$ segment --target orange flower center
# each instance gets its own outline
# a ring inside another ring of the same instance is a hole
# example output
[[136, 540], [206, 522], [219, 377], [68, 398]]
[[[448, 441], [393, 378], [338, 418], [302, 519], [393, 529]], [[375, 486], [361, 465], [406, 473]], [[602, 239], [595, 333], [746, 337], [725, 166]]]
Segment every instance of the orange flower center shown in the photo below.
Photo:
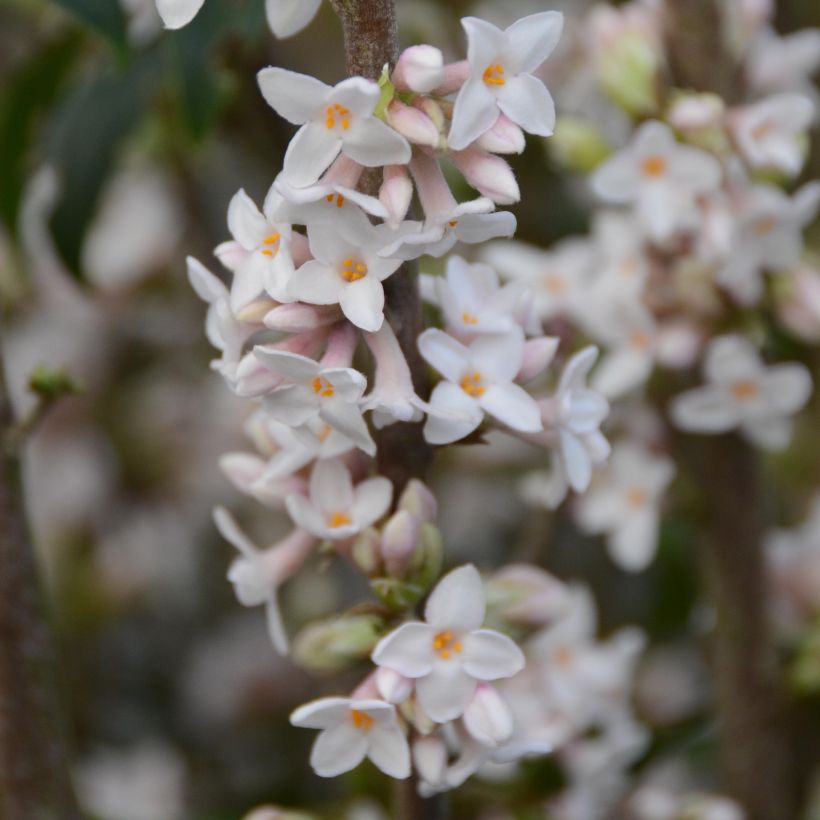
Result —
[[464, 376], [460, 383], [461, 388], [470, 396], [477, 397], [483, 395], [486, 390], [482, 383], [482, 374], [477, 371]]
[[761, 237], [767, 235], [774, 229], [776, 222], [774, 218], [770, 216], [766, 216], [757, 220], [754, 225], [753, 230], [756, 235]]
[[476, 325], [479, 321], [478, 317], [474, 314], [467, 311], [462, 312], [462, 320], [465, 324]]
[[566, 283], [563, 277], [554, 273], [547, 273], [543, 278], [544, 285], [547, 291], [552, 294], [558, 294], [564, 292], [566, 289]]
[[333, 129], [338, 122], [343, 130], [347, 130], [350, 126], [350, 110], [347, 108], [336, 103], [326, 107], [326, 126], [328, 130]]
[[348, 282], [355, 282], [365, 277], [367, 273], [368, 269], [364, 263], [357, 261], [352, 258], [345, 259], [340, 272], [342, 277]]
[[749, 380], [742, 380], [734, 384], [731, 389], [732, 394], [738, 401], [747, 401], [755, 398], [759, 393], [759, 388], [755, 383]]
[[632, 346], [640, 350], [645, 350], [649, 348], [651, 341], [649, 334], [643, 330], [637, 329], [630, 334], [629, 341]]
[[271, 247], [266, 247], [261, 250], [262, 254], [272, 258], [275, 257], [279, 250], [279, 246], [281, 235], [279, 232], [274, 232], [263, 239], [263, 244]]
[[446, 660], [451, 658], [453, 653], [462, 653], [462, 644], [451, 631], [446, 630], [436, 634], [433, 641], [433, 647], [440, 657]]
[[507, 82], [504, 78], [504, 67], [500, 64], [491, 64], [486, 67], [483, 73], [483, 82], [489, 86], [499, 86], [503, 85]]
[[647, 500], [647, 494], [645, 490], [636, 486], [631, 486], [627, 492], [626, 495], [627, 504], [633, 508], [638, 508], [644, 505]]
[[572, 650], [568, 647], [563, 645], [557, 647], [552, 654], [552, 659], [557, 665], [565, 667], [569, 666], [573, 658]]
[[355, 709], [351, 709], [351, 719], [355, 728], [367, 732], [374, 726], [374, 718], [365, 712]]
[[667, 161], [663, 156], [655, 154], [647, 156], [642, 162], [642, 169], [645, 176], [652, 178], [657, 178], [661, 176], [666, 172], [667, 166]]
[[316, 376], [311, 382], [314, 392], [321, 397], [332, 397], [335, 391], [333, 385], [328, 380], [321, 376]]
[[343, 512], [334, 512], [328, 516], [328, 524], [330, 528], [337, 528], [348, 525], [352, 523], [350, 516]]
[[345, 199], [343, 195], [337, 193], [336, 196], [332, 193], [325, 196], [326, 201], [329, 203], [333, 203], [335, 198], [336, 207], [340, 208], [345, 204]]

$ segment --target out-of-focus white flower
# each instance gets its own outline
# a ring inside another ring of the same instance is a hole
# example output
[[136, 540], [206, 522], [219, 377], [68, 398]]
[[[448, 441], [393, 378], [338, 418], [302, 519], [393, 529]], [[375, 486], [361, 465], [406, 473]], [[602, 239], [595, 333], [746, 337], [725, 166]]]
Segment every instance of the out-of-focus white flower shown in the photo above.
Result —
[[230, 296], [231, 307], [235, 314], [240, 315], [241, 310], [265, 291], [276, 301], [283, 302], [291, 301], [287, 289], [294, 267], [289, 247], [292, 226], [274, 223], [272, 216], [275, 190], [271, 188], [261, 213], [243, 189], [236, 193], [231, 200], [228, 210], [228, 226], [234, 240], [220, 244], [215, 251], [218, 258], [234, 275]]
[[332, 87], [310, 76], [276, 67], [269, 67], [259, 72], [258, 81], [264, 98], [279, 115], [290, 122], [301, 127], [291, 141], [285, 154], [282, 172], [287, 182], [296, 187], [312, 185], [340, 152], [362, 165], [372, 167], [390, 164], [404, 164], [410, 160], [410, 146], [406, 140], [373, 114], [380, 97], [379, 87], [375, 82], [359, 77], [349, 78]]
[[745, 820], [746, 814], [740, 806], [728, 797], [702, 792], [681, 793], [659, 784], [650, 784], [639, 787], [629, 799], [626, 809], [629, 820], [677, 820], [683, 817], [693, 820]]
[[308, 238], [314, 258], [301, 266], [291, 279], [290, 296], [304, 302], [320, 305], [339, 304], [346, 318], [362, 330], [373, 332], [380, 328], [384, 319], [384, 292], [382, 281], [395, 272], [402, 262], [397, 259], [384, 258], [378, 254], [384, 243], [383, 234], [363, 219], [338, 225], [326, 224], [315, 224], [308, 229]]
[[335, 541], [348, 539], [370, 526], [385, 514], [389, 508], [393, 492], [392, 485], [388, 479], [379, 476], [365, 480], [354, 487], [350, 474], [346, 467], [338, 460], [324, 460], [316, 463], [311, 474], [309, 496], [293, 495], [287, 499], [288, 512], [297, 524], [317, 537]]
[[421, 355], [447, 379], [436, 386], [430, 397], [431, 412], [425, 425], [424, 434], [429, 443], [444, 444], [461, 439], [477, 428], [486, 412], [512, 429], [524, 432], [539, 432], [542, 428], [538, 404], [525, 390], [513, 382], [522, 366], [524, 350], [523, 333], [517, 328], [505, 334], [479, 336], [467, 347], [439, 329], [427, 329], [418, 339]]
[[228, 511], [221, 506], [214, 510], [214, 520], [219, 531], [241, 554], [233, 563], [228, 573], [228, 578], [233, 584], [238, 599], [243, 606], [265, 605], [268, 630], [274, 646], [280, 654], [287, 654], [289, 644], [282, 619], [277, 593], [280, 585], [297, 571], [308, 557], [316, 541], [314, 536], [298, 528], [279, 542], [264, 550], [259, 550], [239, 527]]
[[764, 94], [793, 91], [817, 95], [810, 78], [820, 69], [820, 28], [805, 28], [790, 34], [780, 36], [772, 29], [765, 30], [752, 46], [749, 56], [745, 63], [748, 73], [751, 87], [759, 93]]
[[[645, 250], [645, 243], [639, 226], [633, 215], [613, 210], [603, 210], [595, 213], [592, 232], [593, 251], [594, 259], [586, 261], [588, 281], [590, 268], [595, 269], [594, 287], [601, 300], [616, 295], [621, 301], [639, 298], [647, 282], [649, 266]], [[582, 278], [579, 284], [585, 292], [589, 286], [587, 281]], [[585, 315], [581, 311], [580, 320]]]
[[803, 248], [803, 230], [814, 218], [820, 205], [820, 183], [814, 182], [803, 186], [790, 198], [777, 187], [766, 185], [754, 185], [741, 194], [737, 209], [735, 229], [728, 258], [717, 274], [717, 281], [729, 290], [741, 304], [753, 304], [761, 298], [763, 282], [761, 274], [763, 270], [785, 270], [798, 264]]
[[644, 124], [636, 132], [630, 145], [607, 160], [592, 174], [591, 183], [594, 192], [606, 202], [632, 204], [638, 218], [652, 239], [659, 241], [668, 240], [676, 231], [693, 229], [697, 224], [696, 197], [716, 189], [720, 182], [722, 172], [720, 164], [714, 157], [699, 149], [678, 143], [669, 127], [660, 122], [652, 121]]
[[526, 564], [507, 564], [491, 576], [485, 584], [488, 607], [493, 614], [507, 622], [529, 626], [543, 626], [555, 619], [566, 609], [569, 601], [569, 593], [565, 584], [539, 567]]
[[606, 472], [577, 503], [577, 515], [580, 526], [590, 533], [607, 533], [607, 542], [612, 558], [620, 567], [629, 571], [639, 571], [645, 568], [653, 558], [657, 547], [659, 520], [659, 509], [665, 491], [674, 474], [674, 464], [669, 458], [656, 456], [635, 443], [627, 442], [615, 444]]
[[804, 137], [814, 118], [814, 104], [810, 98], [801, 94], [791, 93], [771, 96], [761, 101], [733, 112], [730, 121], [731, 129], [738, 146], [747, 162], [754, 168], [772, 168], [793, 176], [800, 172], [805, 159]]
[[485, 597], [480, 575], [473, 565], [466, 565], [452, 571], [441, 580], [428, 598], [425, 610], [425, 622], [409, 622], [402, 625], [381, 640], [374, 650], [372, 657], [374, 662], [415, 680], [416, 697], [425, 713], [436, 722], [448, 722], [463, 714], [473, 696], [480, 681], [490, 681], [513, 676], [525, 666], [523, 652], [506, 636], [493, 630], [481, 629], [485, 613]]
[[756, 445], [769, 449], [783, 449], [791, 438], [791, 417], [805, 405], [811, 395], [812, 381], [808, 370], [800, 363], [787, 363], [765, 367], [751, 341], [736, 335], [726, 335], [713, 340], [706, 351], [703, 370], [708, 385], [690, 390], [674, 398], [670, 406], [671, 419], [681, 430], [710, 434], [721, 433], [738, 428]]
[[779, 319], [794, 333], [805, 341], [815, 344], [820, 341], [820, 270], [808, 264], [803, 264], [782, 274], [776, 283], [774, 295]]
[[[266, 17], [272, 32], [279, 38], [289, 37], [301, 30], [310, 23], [320, 6], [321, 0], [265, 0]], [[179, 29], [190, 23], [203, 6], [205, 0], [156, 0], [157, 9], [167, 29]]]
[[290, 722], [296, 726], [321, 730], [312, 748], [310, 762], [315, 772], [321, 777], [335, 777], [356, 767], [367, 757], [383, 772], [394, 778], [403, 779], [410, 775], [410, 750], [405, 735], [398, 723], [394, 706], [381, 700], [326, 697], [305, 704], [291, 713]]
[[276, 420], [293, 427], [304, 425], [317, 417], [355, 442], [357, 446], [370, 454], [375, 453], [375, 445], [363, 418], [360, 402], [366, 387], [366, 379], [360, 372], [348, 367], [326, 367], [310, 358], [262, 346], [256, 346], [253, 353], [269, 369], [283, 378], [285, 382], [264, 398], [264, 409]]
[[470, 701], [464, 710], [463, 721], [466, 729], [474, 739], [484, 746], [492, 748], [500, 746], [507, 742], [512, 736], [514, 728], [512, 713], [501, 695], [489, 684], [482, 682], [477, 685]]
[[545, 85], [532, 74], [555, 49], [563, 28], [563, 17], [560, 13], [549, 11], [521, 18], [504, 31], [485, 21], [472, 17], [462, 18], [462, 25], [468, 37], [469, 77], [461, 88], [456, 98], [448, 141], [451, 148], [458, 150], [465, 148], [493, 126], [501, 113], [526, 131], [543, 136], [551, 136], [555, 121], [554, 103]]

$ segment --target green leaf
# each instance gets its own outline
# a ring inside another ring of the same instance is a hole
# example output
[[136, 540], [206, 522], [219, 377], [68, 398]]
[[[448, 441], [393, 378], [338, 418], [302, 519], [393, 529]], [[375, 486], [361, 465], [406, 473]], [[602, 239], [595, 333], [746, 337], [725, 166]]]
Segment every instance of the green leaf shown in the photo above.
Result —
[[125, 14], [118, 0], [54, 0], [57, 4], [61, 6], [85, 25], [95, 30], [112, 43], [118, 50], [123, 51], [127, 50], [127, 27]]

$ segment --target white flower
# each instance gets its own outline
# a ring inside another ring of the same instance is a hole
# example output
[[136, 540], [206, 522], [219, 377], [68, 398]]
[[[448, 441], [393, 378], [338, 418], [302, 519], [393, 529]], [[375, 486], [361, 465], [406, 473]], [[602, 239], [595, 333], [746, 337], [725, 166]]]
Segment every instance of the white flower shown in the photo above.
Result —
[[790, 268], [799, 263], [803, 248], [803, 229], [814, 219], [820, 203], [820, 183], [805, 184], [790, 198], [777, 187], [766, 185], [755, 185], [743, 192], [739, 204], [734, 234], [727, 261], [717, 274], [717, 281], [729, 290], [741, 304], [754, 304], [762, 297], [763, 281], [761, 275], [762, 269], [781, 270]]
[[791, 436], [791, 416], [805, 405], [811, 395], [812, 381], [807, 369], [800, 363], [788, 363], [765, 367], [750, 341], [736, 335], [728, 335], [713, 340], [706, 352], [703, 371], [708, 384], [688, 391], [674, 398], [670, 406], [671, 419], [681, 430], [704, 433], [721, 433], [738, 428], [755, 444], [766, 449], [781, 449], [787, 445]]
[[275, 224], [272, 217], [275, 199], [272, 188], [265, 200], [263, 212], [259, 210], [244, 190], [240, 190], [231, 200], [228, 211], [228, 225], [234, 241], [222, 243], [215, 252], [222, 262], [234, 275], [230, 297], [231, 308], [237, 316], [243, 308], [263, 293], [280, 302], [290, 301], [287, 291], [287, 285], [294, 268], [289, 248], [291, 225]]
[[473, 565], [466, 565], [452, 571], [441, 580], [431, 594], [425, 607], [425, 622], [408, 622], [380, 640], [371, 657], [377, 665], [386, 667], [415, 680], [416, 693], [420, 706], [429, 717], [437, 722], [447, 722], [461, 716], [474, 694], [479, 681], [490, 681], [513, 676], [525, 667], [523, 653], [507, 636], [493, 630], [481, 629], [485, 613], [485, 598], [480, 575]]
[[586, 387], [586, 378], [598, 355], [597, 347], [589, 346], [573, 356], [566, 364], [555, 394], [549, 399], [542, 402], [542, 416], [545, 428], [557, 439], [558, 468], [575, 492], [585, 492], [591, 480], [593, 466], [604, 462], [609, 454], [609, 444], [598, 428], [609, 413], [609, 404], [603, 396]]
[[279, 586], [299, 569], [310, 553], [315, 543], [315, 537], [301, 529], [297, 529], [281, 541], [265, 550], [259, 550], [244, 534], [228, 511], [218, 506], [212, 516], [221, 535], [239, 551], [240, 555], [230, 567], [228, 578], [233, 583], [238, 600], [244, 606], [265, 605], [269, 634], [276, 650], [283, 655], [288, 653], [288, 640], [282, 620], [277, 594]]
[[721, 179], [721, 166], [714, 157], [699, 149], [677, 143], [670, 128], [661, 122], [652, 121], [644, 124], [636, 132], [630, 145], [607, 160], [592, 174], [591, 183], [594, 192], [605, 201], [613, 203], [633, 204], [638, 218], [653, 239], [663, 241], [679, 230], [690, 230], [697, 226], [696, 196], [716, 189]]
[[472, 17], [462, 18], [462, 25], [468, 37], [468, 59], [470, 76], [461, 88], [456, 98], [448, 141], [451, 148], [458, 150], [465, 148], [493, 126], [501, 113], [526, 131], [543, 136], [551, 136], [555, 121], [554, 103], [543, 83], [531, 74], [552, 54], [563, 29], [563, 15], [549, 11], [528, 16], [517, 21], [504, 31], [485, 21]]
[[311, 474], [309, 496], [292, 495], [287, 500], [287, 509], [293, 520], [301, 527], [317, 537], [332, 540], [346, 540], [370, 526], [387, 512], [392, 499], [392, 484], [385, 477], [376, 477], [363, 481], [354, 487], [348, 469], [339, 460], [323, 460], [316, 463]]
[[447, 379], [436, 386], [430, 398], [431, 413], [424, 427], [424, 436], [429, 443], [444, 444], [463, 438], [478, 427], [486, 412], [512, 429], [523, 432], [539, 432], [542, 428], [538, 404], [525, 390], [513, 382], [522, 365], [524, 353], [524, 338], [520, 329], [516, 328], [505, 334], [479, 336], [467, 347], [438, 329], [427, 329], [418, 339], [420, 354]]
[[638, 298], [643, 291], [649, 272], [649, 266], [645, 251], [645, 243], [637, 222], [631, 214], [610, 210], [602, 210], [595, 215], [592, 232], [594, 251], [594, 267], [597, 271], [594, 286], [597, 294], [617, 294], [623, 298]]
[[470, 264], [460, 257], [452, 256], [448, 258], [445, 276], [431, 277], [437, 305], [441, 308], [447, 323], [448, 332], [462, 339], [481, 334], [496, 334], [507, 333], [518, 325], [517, 317], [525, 318], [527, 293], [524, 287], [517, 283], [512, 283], [503, 287], [499, 286], [498, 275], [490, 266], [482, 264]]
[[271, 66], [259, 72], [258, 78], [261, 91], [267, 102], [286, 120], [301, 127], [290, 142], [284, 158], [283, 173], [285, 180], [295, 187], [304, 187], [313, 184], [341, 151], [359, 164], [369, 167], [406, 163], [410, 160], [411, 148], [406, 140], [373, 114], [381, 96], [377, 83], [358, 77], [349, 78], [332, 87], [310, 76]]
[[775, 95], [734, 112], [730, 120], [734, 137], [746, 161], [754, 168], [772, 168], [793, 176], [800, 172], [805, 159], [804, 137], [814, 118], [814, 103], [805, 95], [792, 93]]
[[303, 705], [290, 714], [290, 722], [296, 726], [321, 730], [312, 748], [310, 763], [316, 773], [323, 777], [333, 777], [353, 769], [367, 757], [385, 774], [398, 779], [408, 778], [410, 771], [410, 755], [407, 740], [398, 723], [394, 706], [380, 700], [325, 697]]
[[583, 530], [593, 533], [606, 533], [610, 555], [621, 568], [630, 571], [639, 571], [645, 568], [653, 558], [657, 547], [659, 523], [659, 508], [665, 491], [674, 474], [674, 465], [669, 458], [654, 455], [642, 447], [632, 442], [624, 442], [614, 447], [607, 470], [600, 483], [595, 482], [586, 494], [577, 500], [577, 520]]
[[817, 94], [810, 77], [820, 68], [820, 28], [806, 28], [784, 36], [778, 36], [774, 30], [766, 30], [753, 46], [746, 62], [751, 86], [759, 92], [766, 93], [798, 91], [804, 93]]
[[[280, 38], [286, 38], [298, 32], [310, 23], [320, 6], [321, 0], [265, 0], [265, 7], [268, 23], [274, 35]], [[166, 28], [177, 29], [185, 26], [194, 18], [204, 4], [204, 0], [156, 0], [157, 8]]]
[[341, 432], [371, 456], [375, 453], [375, 445], [364, 421], [359, 403], [366, 387], [366, 378], [353, 368], [339, 367], [327, 368], [307, 357], [260, 345], [254, 348], [254, 356], [268, 368], [286, 381], [263, 399], [265, 410], [275, 419], [291, 427], [298, 427], [319, 418], [333, 429]]
[[361, 329], [372, 332], [379, 330], [384, 320], [384, 290], [381, 282], [395, 272], [402, 262], [397, 259], [383, 258], [379, 253], [384, 244], [384, 233], [371, 225], [363, 218], [339, 224], [315, 224], [309, 227], [308, 236], [313, 259], [301, 266], [291, 279], [291, 295], [300, 301], [321, 305], [339, 304], [347, 319]]

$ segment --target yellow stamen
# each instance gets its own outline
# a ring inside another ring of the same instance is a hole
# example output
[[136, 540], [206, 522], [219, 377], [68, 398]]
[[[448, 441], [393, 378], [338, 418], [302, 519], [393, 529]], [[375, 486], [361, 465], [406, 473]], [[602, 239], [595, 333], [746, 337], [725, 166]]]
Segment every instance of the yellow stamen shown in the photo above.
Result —
[[557, 274], [549, 273], [544, 276], [544, 285], [547, 291], [552, 294], [558, 294], [564, 292], [566, 289], [566, 283], [563, 277]]
[[638, 508], [644, 505], [647, 500], [647, 494], [645, 490], [637, 486], [633, 486], [627, 491], [626, 496], [627, 504], [633, 508]]
[[368, 269], [365, 264], [352, 258], [348, 258], [342, 263], [342, 267], [339, 274], [348, 282], [354, 282], [363, 278], [367, 275]]
[[734, 384], [731, 389], [733, 396], [740, 401], [745, 401], [753, 399], [759, 394], [759, 388], [754, 382], [747, 380], [742, 380]]
[[573, 655], [572, 650], [565, 646], [559, 646], [554, 651], [552, 657], [554, 662], [560, 666], [567, 666], [571, 663]]
[[351, 718], [355, 728], [364, 731], [368, 731], [371, 729], [375, 722], [373, 717], [366, 713], [356, 709], [351, 709]]
[[328, 524], [330, 528], [336, 528], [348, 525], [352, 523], [351, 518], [346, 513], [340, 512], [334, 512], [328, 516]]
[[776, 222], [774, 218], [770, 216], [759, 218], [755, 223], [753, 229], [754, 233], [758, 236], [764, 236], [770, 233], [774, 229]]
[[503, 76], [504, 74], [504, 67], [500, 64], [493, 65], [488, 65], [485, 69], [482, 76], [485, 84], [499, 86], [504, 85], [506, 81]]
[[486, 389], [482, 384], [482, 374], [477, 371], [463, 377], [460, 383], [461, 388], [469, 395], [475, 397], [479, 397], [485, 393]]
[[317, 375], [312, 381], [312, 386], [315, 393], [322, 397], [332, 397], [335, 391], [333, 386], [326, 378]]
[[478, 324], [479, 320], [477, 316], [465, 310], [462, 314], [462, 321], [466, 324], [474, 325]]
[[281, 238], [281, 234], [278, 232], [273, 232], [262, 240], [264, 245], [276, 245], [276, 248], [264, 248], [260, 251], [264, 255], [273, 258], [278, 254], [279, 248], [279, 242]]
[[451, 227], [455, 227], [458, 223], [458, 221], [457, 219], [453, 219], [448, 221], [448, 225]]
[[451, 658], [454, 653], [462, 653], [462, 644], [451, 631], [446, 630], [436, 634], [433, 641], [433, 648], [443, 659], [447, 660]]
[[634, 331], [630, 334], [629, 341], [632, 346], [640, 350], [645, 350], [650, 347], [651, 341], [649, 334], [645, 331], [639, 329]]
[[350, 126], [350, 110], [347, 108], [336, 103], [326, 107], [326, 118], [325, 123], [328, 130], [333, 129], [337, 123], [337, 119], [343, 130], [347, 130]]
[[643, 160], [642, 169], [645, 176], [652, 178], [657, 178], [663, 175], [667, 169], [667, 160], [661, 155], [654, 154], [648, 156]]

